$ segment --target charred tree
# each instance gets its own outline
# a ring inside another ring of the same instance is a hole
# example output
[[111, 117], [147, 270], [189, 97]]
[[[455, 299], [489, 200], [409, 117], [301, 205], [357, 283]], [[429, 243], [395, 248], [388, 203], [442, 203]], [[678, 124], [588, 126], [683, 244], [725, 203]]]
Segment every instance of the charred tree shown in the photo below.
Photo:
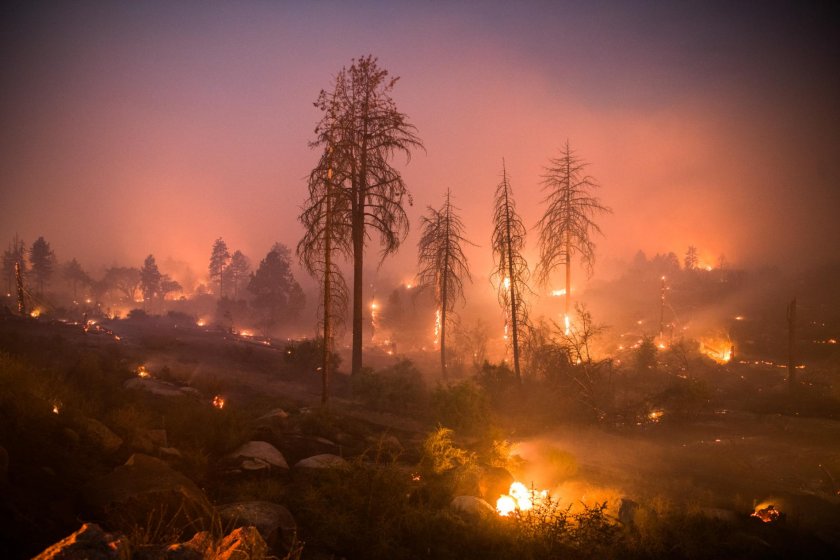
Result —
[[464, 236], [464, 227], [451, 202], [450, 194], [447, 189], [444, 205], [438, 210], [428, 207], [428, 216], [421, 217], [422, 231], [418, 247], [419, 285], [421, 289], [433, 288], [439, 315], [440, 331], [439, 335], [441, 370], [443, 377], [447, 377], [446, 352], [446, 332], [447, 322], [454, 312], [456, 302], [463, 299], [463, 279], [471, 280], [467, 261], [461, 245], [469, 243]]
[[37, 295], [43, 295], [45, 287], [53, 276], [55, 270], [56, 258], [54, 253], [49, 244], [43, 237], [39, 237], [33, 244], [30, 251], [30, 260], [32, 276], [37, 286]]
[[587, 163], [576, 156], [567, 141], [564, 150], [559, 158], [552, 159], [543, 176], [543, 190], [548, 193], [543, 202], [548, 206], [537, 225], [539, 232], [539, 261], [536, 268], [538, 281], [543, 285], [547, 285], [553, 272], [561, 266], [565, 266], [565, 285], [564, 330], [569, 333], [571, 301], [571, 263], [576, 255], [591, 276], [595, 255], [595, 245], [592, 235], [602, 233], [594, 218], [599, 214], [611, 212], [591, 192], [599, 186], [593, 178], [586, 174]]
[[497, 187], [495, 195], [493, 221], [494, 227], [491, 240], [495, 264], [492, 278], [497, 284], [498, 301], [504, 311], [506, 324], [511, 326], [509, 330], [512, 345], [514, 368], [517, 379], [521, 384], [520, 353], [521, 337], [527, 329], [528, 319], [528, 312], [523, 295], [529, 291], [528, 282], [530, 276], [527, 263], [522, 253], [525, 243], [526, 229], [516, 210], [511, 187], [503, 161], [502, 179]]
[[329, 397], [329, 387], [333, 366], [331, 359], [335, 336], [343, 326], [347, 311], [348, 295], [347, 285], [337, 263], [340, 258], [349, 258], [352, 253], [348, 206], [350, 201], [343, 191], [334, 184], [336, 178], [333, 167], [332, 149], [327, 147], [318, 165], [309, 175], [308, 196], [299, 219], [305, 230], [304, 236], [298, 244], [296, 252], [304, 269], [320, 282], [319, 313], [319, 335], [321, 340], [322, 405], [326, 405]]
[[389, 77], [388, 71], [378, 66], [376, 58], [369, 55], [353, 61], [349, 68], [342, 68], [335, 78], [332, 92], [322, 91], [315, 104], [324, 114], [316, 129], [316, 137], [311, 146], [329, 150], [335, 175], [333, 185], [348, 202], [344, 218], [349, 222], [353, 264], [352, 375], [358, 375], [362, 366], [363, 281], [364, 250], [373, 230], [378, 233], [381, 247], [381, 260], [397, 251], [408, 232], [409, 224], [403, 205], [406, 199], [411, 205], [411, 199], [401, 175], [390, 163], [400, 153], [410, 160], [412, 149], [422, 148], [422, 144], [407, 116], [398, 110], [390, 94], [398, 79]]

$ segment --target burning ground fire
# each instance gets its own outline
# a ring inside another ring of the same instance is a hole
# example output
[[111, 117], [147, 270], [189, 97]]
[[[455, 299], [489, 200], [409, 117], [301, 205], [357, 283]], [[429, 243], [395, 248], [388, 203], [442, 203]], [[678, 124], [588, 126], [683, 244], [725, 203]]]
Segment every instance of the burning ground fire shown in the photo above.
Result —
[[496, 509], [499, 515], [505, 517], [517, 511], [528, 511], [541, 504], [548, 498], [548, 490], [542, 490], [528, 489], [522, 482], [513, 482], [510, 487], [508, 493], [499, 497], [496, 503]]

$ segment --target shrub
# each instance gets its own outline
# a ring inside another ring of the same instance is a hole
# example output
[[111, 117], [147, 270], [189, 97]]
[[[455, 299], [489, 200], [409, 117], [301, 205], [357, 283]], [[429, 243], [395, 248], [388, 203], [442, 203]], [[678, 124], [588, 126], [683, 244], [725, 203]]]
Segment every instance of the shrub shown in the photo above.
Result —
[[416, 410], [426, 402], [427, 394], [422, 375], [410, 360], [403, 360], [393, 365], [374, 372], [368, 368], [364, 368], [358, 376], [353, 379], [353, 394], [371, 408], [384, 411], [404, 413], [408, 411]]
[[432, 408], [434, 419], [441, 423], [459, 430], [471, 433], [477, 433], [490, 429], [492, 424], [491, 419], [489, 401], [485, 392], [473, 380], [466, 380], [452, 385], [438, 385], [432, 396]]

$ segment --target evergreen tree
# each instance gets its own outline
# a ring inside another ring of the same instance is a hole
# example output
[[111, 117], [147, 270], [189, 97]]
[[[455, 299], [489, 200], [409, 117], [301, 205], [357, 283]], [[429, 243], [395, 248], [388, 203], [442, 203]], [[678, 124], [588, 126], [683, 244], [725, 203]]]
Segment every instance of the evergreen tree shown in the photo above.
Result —
[[225, 287], [225, 272], [231, 259], [227, 246], [223, 239], [220, 237], [214, 243], [212, 248], [210, 260], [208, 268], [211, 280], [215, 278], [218, 282], [219, 286], [219, 299], [225, 296], [224, 285]]
[[41, 236], [33, 244], [30, 250], [31, 273], [37, 285], [37, 290], [39, 294], [43, 294], [45, 286], [47, 285], [55, 272], [56, 258], [48, 242]]
[[250, 280], [247, 289], [253, 296], [252, 304], [260, 316], [264, 332], [268, 332], [271, 327], [297, 319], [305, 304], [305, 299], [302, 289], [292, 274], [289, 249], [278, 242], [262, 261]]

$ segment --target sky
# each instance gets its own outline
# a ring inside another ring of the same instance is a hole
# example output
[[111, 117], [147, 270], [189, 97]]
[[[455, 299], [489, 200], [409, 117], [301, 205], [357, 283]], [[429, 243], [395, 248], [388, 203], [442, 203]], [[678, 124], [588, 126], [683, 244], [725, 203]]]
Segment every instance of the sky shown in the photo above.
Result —
[[[296, 220], [305, 197], [305, 180], [319, 155], [308, 146], [320, 115], [312, 103], [353, 58], [372, 53], [399, 81], [392, 96], [417, 129], [426, 149], [397, 162], [415, 201], [409, 212], [413, 229], [400, 252], [377, 269], [374, 246], [368, 258], [372, 284], [411, 279], [415, 268], [419, 217], [450, 189], [475, 246], [467, 248], [476, 287], [489, 290], [491, 202], [504, 159], [522, 217], [530, 227], [540, 218], [542, 170], [567, 140], [601, 185], [596, 194], [613, 213], [600, 219], [603, 235], [597, 241], [596, 278], [616, 273], [638, 251], [684, 253], [689, 245], [697, 246], [703, 259], [713, 265], [721, 254], [736, 266], [774, 265], [794, 269], [837, 258], [840, 233], [840, 41], [830, 3], [756, 2], [267, 2], [6, 2], [0, 12], [0, 242], [19, 234], [28, 245], [43, 235], [62, 261], [75, 257], [93, 273], [113, 264], [141, 266], [144, 256], [154, 253], [163, 272], [205, 275], [212, 242], [219, 237], [258, 263], [276, 240], [294, 247], [303, 233]], [[532, 231], [528, 253], [535, 253], [537, 235]]]

